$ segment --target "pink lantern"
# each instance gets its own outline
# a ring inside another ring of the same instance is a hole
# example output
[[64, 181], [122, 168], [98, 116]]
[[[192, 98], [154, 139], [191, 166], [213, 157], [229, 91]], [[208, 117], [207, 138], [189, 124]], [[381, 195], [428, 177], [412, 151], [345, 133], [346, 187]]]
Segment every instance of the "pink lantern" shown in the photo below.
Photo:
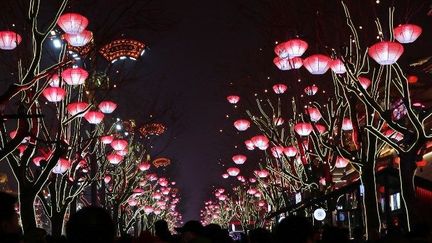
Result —
[[254, 188], [249, 188], [247, 191], [247, 193], [251, 195], [255, 195], [257, 192], [258, 191]]
[[303, 65], [303, 60], [299, 57], [293, 57], [295, 58], [288, 59], [287, 62], [291, 70], [292, 69], [300, 69]]
[[304, 90], [304, 91], [308, 96], [312, 96], [316, 94], [318, 90], [318, 87], [314, 85], [310, 86], [307, 86]]
[[303, 60], [303, 64], [304, 66], [311, 74], [318, 75], [324, 74], [329, 68], [330, 67], [330, 63], [332, 60], [327, 56], [319, 54], [315, 54], [308, 57]]
[[68, 170], [70, 168], [71, 164], [69, 160], [62, 158], [60, 158], [57, 163], [55, 167], [52, 170], [53, 173], [58, 174], [62, 174]]
[[288, 157], [292, 157], [296, 156], [297, 152], [297, 148], [294, 146], [287, 146], [286, 148], [285, 146], [283, 153], [284, 151], [284, 154]]
[[307, 111], [310, 117], [310, 119], [312, 122], [316, 122], [320, 120], [322, 117], [322, 116], [318, 108], [313, 107], [309, 107], [308, 106]]
[[127, 141], [122, 139], [117, 139], [119, 140], [115, 140], [111, 142], [111, 146], [114, 150], [119, 151], [123, 150], [127, 147], [128, 143]]
[[264, 207], [266, 204], [266, 202], [262, 200], [258, 201], [258, 206], [260, 207]]
[[225, 173], [221, 175], [223, 176], [222, 177], [225, 179], [227, 179], [229, 176], [229, 174]]
[[241, 182], [245, 182], [246, 181], [244, 176], [238, 175], [237, 178], [237, 180]]
[[50, 102], [59, 102], [65, 98], [66, 92], [65, 90], [59, 87], [48, 87], [44, 89], [43, 94], [46, 99]]
[[50, 78], [48, 82], [51, 87], [60, 87], [60, 79], [58, 75], [57, 74], [53, 74]]
[[117, 108], [117, 104], [113, 102], [109, 101], [102, 101], [98, 106], [99, 110], [104, 113], [106, 114], [110, 114], [111, 113]]
[[10, 31], [0, 31], [0, 49], [5, 50], [12, 50], [14, 49], [21, 43], [22, 39], [20, 35], [14, 32]]
[[74, 34], [70, 34], [66, 33], [64, 36], [64, 38], [69, 44], [70, 45], [76, 47], [80, 47], [84, 46], [91, 41], [93, 37], [93, 33], [92, 32], [87, 30], [84, 30], [80, 33]]
[[107, 160], [112, 164], [116, 165], [120, 163], [123, 159], [123, 157], [117, 154], [110, 154], [107, 156]]
[[334, 59], [336, 60], [332, 60], [330, 64], [330, 67], [333, 72], [337, 74], [343, 74], [347, 71], [346, 70], [344, 63], [339, 59]]
[[152, 213], [154, 210], [155, 209], [151, 206], [145, 206], [144, 209], [145, 214], [147, 214], [147, 215]]
[[39, 167], [40, 166], [40, 162], [43, 160], [46, 160], [46, 158], [41, 156], [36, 156], [38, 157], [33, 158], [33, 160], [32, 160], [35, 165]]
[[239, 155], [234, 155], [232, 158], [232, 159], [234, 163], [239, 165], [244, 164], [247, 159], [248, 158], [244, 155], [238, 154]]
[[109, 175], [105, 175], [104, 180], [105, 184], [107, 184], [111, 181], [112, 177]]
[[116, 150], [116, 154], [120, 155], [121, 156], [126, 156], [128, 154], [128, 150], [126, 147], [125, 149], [117, 151]]
[[234, 122], [234, 124], [235, 128], [239, 131], [246, 131], [250, 126], [250, 122], [248, 120], [244, 119], [241, 119]]
[[268, 177], [269, 173], [267, 170], [262, 169], [262, 170], [255, 171], [257, 172], [255, 173], [257, 177], [261, 178], [265, 178]]
[[114, 139], [115, 138], [111, 135], [106, 135], [108, 136], [103, 136], [100, 138], [102, 143], [105, 144], [110, 144]]
[[132, 207], [137, 205], [138, 203], [138, 202], [135, 198], [131, 197], [133, 198], [128, 199], [128, 205]]
[[[75, 102], [67, 105], [67, 109], [68, 113], [72, 116], [82, 117], [86, 114], [82, 112], [88, 107], [88, 103], [84, 102]], [[82, 113], [80, 114], [78, 113]]]
[[246, 140], [245, 143], [247, 149], [250, 150], [254, 150], [255, 147], [254, 146], [253, 142], [250, 140]]
[[404, 25], [400, 25], [393, 30], [394, 36], [397, 41], [404, 44], [411, 43], [415, 41], [421, 34], [423, 29], [419, 26], [412, 24], [402, 24]]
[[365, 77], [359, 76], [358, 79], [360, 84], [363, 88], [364, 89], [366, 90], [370, 85], [371, 84], [371, 80], [369, 80], [369, 79]]
[[82, 32], [87, 27], [88, 23], [88, 19], [85, 17], [79, 14], [75, 13], [67, 13], [60, 16], [57, 23], [63, 31], [69, 34], [77, 34]]
[[162, 194], [158, 192], [154, 192], [156, 193], [153, 193], [152, 198], [156, 200], [160, 200], [162, 198]]
[[138, 166], [139, 170], [142, 171], [146, 171], [150, 169], [151, 165], [150, 163], [146, 162], [141, 162]]
[[252, 143], [253, 141], [254, 146], [260, 148], [258, 149], [265, 150], [262, 148], [267, 148], [268, 146], [269, 140], [266, 136], [262, 135], [258, 135], [251, 138]]
[[284, 148], [283, 146], [277, 146], [273, 147], [270, 149], [273, 156], [273, 157], [277, 158], [281, 158], [283, 154]]
[[348, 118], [344, 118], [342, 124], [342, 130], [344, 131], [348, 131], [353, 130], [353, 125], [350, 119]]
[[281, 94], [285, 93], [286, 89], [287, 91], [287, 86], [284, 84], [275, 84], [273, 87], [274, 92], [277, 94]]
[[98, 111], [88, 111], [84, 116], [85, 119], [91, 124], [98, 124], [103, 121], [104, 115], [104, 114]]
[[390, 65], [396, 63], [399, 58], [403, 54], [404, 50], [403, 46], [400, 43], [387, 41], [383, 41], [375, 44], [370, 47], [369, 46], [368, 52], [369, 56], [377, 62], [378, 64], [383, 65]]
[[326, 180], [323, 176], [321, 179], [320, 177], [319, 183], [324, 186], [326, 185]]
[[84, 84], [84, 83], [88, 76], [88, 72], [85, 70], [81, 68], [77, 67], [73, 68], [69, 68], [65, 70], [61, 73], [61, 75], [64, 81], [69, 85], [74, 85], [72, 86], [79, 85]]
[[227, 97], [228, 102], [232, 104], [237, 104], [239, 102], [240, 98], [239, 96], [235, 95], [231, 95]]
[[302, 136], [307, 136], [311, 133], [313, 128], [311, 124], [309, 123], [303, 122], [299, 122], [301, 123], [297, 123], [294, 127], [295, 132], [299, 135]]
[[300, 39], [292, 39], [277, 45], [274, 50], [276, 54], [277, 55], [282, 58], [286, 58], [289, 57], [289, 58], [302, 56], [307, 49], [308, 47], [308, 43]]
[[234, 177], [238, 175], [239, 175], [240, 171], [241, 170], [235, 167], [231, 167], [227, 169], [227, 174], [228, 172], [229, 176], [233, 176]]
[[218, 198], [219, 200], [224, 201], [228, 198], [227, 197], [226, 195], [220, 195]]
[[284, 71], [301, 68], [303, 64], [303, 60], [301, 58], [297, 57], [295, 57], [291, 59], [286, 58], [284, 59], [279, 57], [275, 57], [273, 60], [273, 62], [280, 70]]
[[349, 161], [346, 159], [342, 157], [337, 157], [335, 164], [335, 167], [338, 168], [344, 168], [348, 165]]
[[316, 129], [317, 129], [320, 134], [324, 133], [326, 131], [326, 127], [323, 125], [319, 124], [315, 124]]

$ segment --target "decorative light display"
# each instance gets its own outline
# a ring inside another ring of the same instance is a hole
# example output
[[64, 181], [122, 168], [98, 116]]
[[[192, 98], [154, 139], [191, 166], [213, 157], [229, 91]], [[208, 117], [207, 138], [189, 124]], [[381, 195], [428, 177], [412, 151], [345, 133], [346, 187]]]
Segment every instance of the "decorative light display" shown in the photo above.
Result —
[[344, 131], [348, 131], [353, 130], [353, 125], [351, 119], [347, 118], [344, 118], [342, 122], [342, 130]]
[[419, 26], [412, 24], [404, 24], [398, 26], [394, 28], [393, 33], [396, 40], [401, 43], [405, 44], [414, 42], [420, 36], [422, 32], [422, 28]]
[[254, 150], [255, 148], [254, 143], [250, 140], [246, 140], [245, 143], [247, 149], [250, 150]]
[[225, 173], [223, 175], [222, 173], [222, 178], [227, 179], [229, 176], [229, 174]]
[[84, 116], [85, 119], [91, 124], [97, 124], [101, 123], [104, 117], [104, 114], [98, 111], [88, 111]]
[[117, 108], [117, 104], [111, 101], [101, 101], [98, 106], [99, 110], [103, 113], [108, 114], [112, 113]]
[[111, 145], [111, 146], [114, 150], [119, 151], [126, 149], [126, 148], [128, 145], [128, 141], [127, 141], [123, 139], [115, 139], [117, 140], [113, 140], [110, 145]]
[[123, 159], [123, 156], [116, 154], [109, 154], [108, 156], [107, 154], [107, 159], [109, 162], [110, 163], [114, 165], [116, 165], [120, 163]]
[[275, 84], [273, 87], [273, 91], [277, 94], [281, 94], [285, 93], [286, 89], [287, 91], [287, 86], [283, 84]]
[[309, 115], [311, 121], [314, 122], [318, 122], [322, 117], [322, 116], [318, 108], [313, 107], [309, 107], [308, 109], [307, 107], [307, 111]]
[[58, 75], [56, 74], [54, 74], [50, 77], [48, 82], [51, 87], [60, 87], [60, 79]]
[[234, 122], [234, 127], [239, 131], [246, 131], [250, 126], [250, 122], [248, 120], [244, 119], [241, 119]]
[[292, 39], [277, 45], [274, 50], [277, 56], [281, 58], [290, 58], [302, 56], [307, 49], [308, 47], [308, 43], [300, 39]]
[[139, 170], [142, 171], [146, 171], [150, 169], [151, 165], [150, 163], [146, 162], [141, 162], [138, 166]]
[[281, 158], [283, 155], [284, 147], [282, 146], [275, 146], [270, 149], [270, 150], [272, 154], [273, 157], [277, 158]]
[[308, 57], [303, 60], [303, 65], [311, 74], [318, 75], [324, 74], [329, 69], [331, 61], [332, 61], [329, 57], [321, 54], [316, 54]]
[[319, 208], [315, 210], [313, 214], [314, 218], [319, 221], [321, 221], [325, 219], [326, 215], [326, 213], [324, 209], [320, 208]]
[[20, 35], [14, 32], [10, 31], [0, 31], [0, 49], [5, 50], [12, 50], [14, 49], [21, 43], [22, 39]]
[[288, 146], [286, 147], [285, 147], [283, 151], [286, 156], [289, 157], [295, 157], [297, 154], [297, 148], [294, 146]]
[[58, 174], [62, 174], [64, 173], [70, 168], [71, 164], [69, 160], [62, 158], [60, 158], [56, 165], [52, 170], [53, 173]]
[[88, 24], [88, 19], [85, 17], [79, 14], [75, 13], [67, 13], [60, 16], [57, 23], [63, 31], [69, 34], [76, 34], [80, 33], [85, 30]]
[[[86, 114], [83, 112], [89, 105], [89, 104], [85, 102], [75, 102], [67, 105], [67, 109], [68, 113], [72, 116], [75, 116], [76, 114], [78, 117], [82, 117]], [[82, 113], [80, 114], [78, 113]]]
[[236, 95], [229, 95], [231, 96], [227, 96], [227, 99], [230, 104], [236, 104], [240, 101], [240, 97]]
[[301, 136], [309, 136], [313, 129], [312, 125], [309, 123], [303, 122], [299, 122], [301, 123], [297, 123], [294, 127], [294, 129], [297, 134]]
[[93, 37], [93, 33], [91, 31], [83, 30], [82, 32], [75, 34], [67, 34], [69, 33], [64, 34], [64, 38], [68, 43], [70, 45], [76, 47], [82, 47], [86, 45], [91, 41]]
[[323, 125], [319, 124], [315, 124], [316, 129], [317, 129], [320, 134], [324, 133], [326, 131], [326, 127]]
[[396, 63], [397, 61], [403, 53], [404, 52], [404, 48], [400, 43], [387, 41], [383, 41], [375, 44], [370, 47], [369, 46], [368, 52], [369, 56], [377, 62], [378, 64], [383, 65], [390, 65]]
[[259, 170], [255, 172], [256, 176], [260, 178], [265, 178], [269, 176], [269, 172], [267, 170], [261, 169], [263, 170]]
[[241, 170], [235, 167], [231, 167], [227, 169], [227, 174], [228, 172], [229, 176], [235, 177], [235, 176], [239, 175], [240, 171]]
[[312, 96], [316, 94], [318, 91], [318, 87], [314, 85], [310, 86], [307, 86], [304, 90], [304, 91], [308, 96]]
[[360, 84], [363, 88], [364, 89], [368, 89], [369, 85], [370, 87], [371, 82], [372, 81], [367, 78], [362, 76], [359, 76], [358, 79]]
[[166, 130], [166, 128], [163, 124], [159, 123], [148, 123], [150, 124], [145, 124], [139, 129], [140, 133], [144, 136], [159, 136], [163, 134]]
[[139, 58], [143, 53], [144, 55], [145, 48], [145, 44], [141, 42], [135, 40], [123, 39], [119, 39], [121, 40], [117, 40], [113, 41], [106, 45], [102, 47], [99, 51], [104, 58], [110, 62], [113, 62], [124, 57], [128, 57], [133, 59], [135, 60]]
[[152, 161], [153, 165], [157, 168], [161, 167], [165, 167], [171, 164], [171, 160], [167, 158], [164, 157], [158, 158]]
[[267, 148], [269, 143], [269, 139], [266, 136], [262, 135], [258, 135], [251, 138], [252, 143], [253, 141], [254, 146], [262, 150], [266, 149]]
[[336, 60], [332, 60], [330, 64], [330, 67], [333, 72], [337, 74], [343, 74], [347, 71], [346, 70], [344, 63], [339, 59], [334, 59]]
[[335, 167], [338, 168], [343, 169], [341, 168], [346, 168], [347, 164], [348, 166], [349, 161], [346, 159], [342, 157], [337, 157], [335, 164]]
[[107, 184], [112, 180], [112, 177], [109, 175], [105, 175], [103, 181], [104, 179], [104, 183]]
[[112, 144], [110, 143], [114, 140], [114, 136], [110, 135], [106, 135], [108, 136], [102, 136], [100, 139], [103, 144]]
[[47, 87], [43, 92], [44, 97], [50, 102], [54, 102], [53, 103], [62, 101], [66, 95], [66, 91], [63, 89], [59, 87]]
[[245, 163], [247, 159], [248, 158], [244, 155], [238, 154], [239, 155], [234, 155], [232, 158], [233, 162], [236, 164], [240, 165]]
[[79, 85], [84, 84], [84, 83], [88, 76], [88, 72], [81, 68], [77, 67], [75, 68], [69, 68], [65, 70], [61, 73], [61, 75], [64, 81], [69, 85]]
[[283, 125], [285, 121], [284, 120], [282, 117], [276, 117], [274, 118], [273, 119], [273, 123], [275, 126], [279, 126]]

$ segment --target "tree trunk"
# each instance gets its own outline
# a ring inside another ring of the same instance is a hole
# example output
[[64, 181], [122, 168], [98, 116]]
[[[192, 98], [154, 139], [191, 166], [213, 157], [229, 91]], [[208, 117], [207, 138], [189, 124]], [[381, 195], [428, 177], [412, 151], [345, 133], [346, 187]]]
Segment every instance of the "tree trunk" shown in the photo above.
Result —
[[364, 204], [363, 213], [366, 225], [365, 226], [366, 234], [368, 240], [374, 240], [378, 239], [379, 235], [380, 224], [378, 208], [376, 194], [376, 182], [375, 184], [376, 179], [374, 173], [374, 168], [373, 164], [367, 163], [363, 168], [361, 178], [362, 176], [362, 181], [364, 188]]
[[63, 211], [59, 212], [53, 212], [53, 214], [50, 220], [51, 220], [51, 233], [54, 239], [60, 239], [61, 235], [62, 235], [64, 220], [65, 212]]
[[413, 179], [415, 175], [417, 166], [416, 164], [417, 152], [416, 150], [412, 150], [414, 151], [409, 153], [400, 154], [400, 167], [399, 174], [400, 172], [401, 194], [401, 199], [403, 203], [404, 210], [406, 214], [406, 218], [407, 222], [406, 227], [408, 231], [411, 231], [411, 226], [417, 223], [420, 218], [420, 214], [416, 211], [416, 199], [415, 201], [416, 196], [415, 187]]
[[26, 187], [20, 187], [19, 194], [19, 201], [20, 215], [23, 229], [24, 233], [25, 233], [36, 228], [36, 222], [34, 206], [35, 196], [30, 190], [25, 188]]

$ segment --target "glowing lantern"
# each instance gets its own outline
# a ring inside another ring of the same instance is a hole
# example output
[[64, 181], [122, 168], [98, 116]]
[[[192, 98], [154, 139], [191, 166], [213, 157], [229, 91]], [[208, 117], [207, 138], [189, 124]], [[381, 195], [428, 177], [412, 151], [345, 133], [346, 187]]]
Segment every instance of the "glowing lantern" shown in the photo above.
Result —
[[220, 195], [218, 198], [219, 200], [224, 201], [228, 198], [227, 197], [226, 195]]
[[145, 162], [141, 162], [138, 166], [139, 170], [142, 171], [146, 171], [150, 169], [151, 165], [150, 163]]
[[285, 71], [293, 69], [297, 69], [301, 68], [303, 64], [303, 60], [301, 58], [295, 57], [291, 59], [286, 58], [284, 59], [283, 59], [279, 57], [275, 57], [273, 60], [273, 62], [280, 70]]
[[316, 129], [317, 129], [320, 134], [324, 133], [326, 131], [326, 127], [323, 125], [319, 124], [315, 124]]
[[231, 104], [237, 104], [239, 102], [240, 98], [240, 97], [235, 95], [231, 95], [227, 97], [228, 102]]
[[333, 72], [337, 74], [343, 74], [347, 71], [346, 70], [344, 63], [339, 59], [334, 59], [336, 60], [332, 60], [330, 64], [330, 67]]
[[275, 117], [274, 119], [273, 117], [273, 122], [275, 126], [280, 126], [284, 124], [284, 119], [280, 117]]
[[299, 122], [301, 123], [297, 123], [294, 127], [295, 132], [299, 135], [302, 136], [307, 136], [311, 133], [313, 128], [311, 124], [309, 123], [303, 122]]
[[274, 50], [276, 54], [277, 55], [282, 58], [286, 58], [289, 57], [289, 58], [302, 56], [307, 49], [308, 47], [308, 43], [300, 39], [292, 39], [277, 45]]
[[417, 167], [421, 168], [426, 166], [427, 165], [427, 161], [425, 160], [421, 160], [416, 162]]
[[250, 150], [254, 150], [255, 147], [254, 146], [253, 142], [250, 140], [246, 140], [245, 143], [247, 149]]
[[399, 58], [403, 54], [404, 50], [403, 46], [399, 43], [395, 42], [383, 41], [375, 44], [370, 47], [369, 46], [368, 52], [369, 56], [377, 62], [378, 64], [383, 65], [390, 65], [396, 63]]
[[233, 176], [233, 177], [237, 176], [240, 172], [240, 169], [239, 169], [235, 167], [231, 167], [227, 169], [227, 174], [228, 172], [229, 176]]
[[65, 90], [59, 87], [47, 87], [43, 92], [44, 97], [50, 102], [58, 102], [64, 99], [66, 92]]
[[144, 209], [144, 211], [147, 215], [152, 213], [154, 210], [152, 206], [145, 206]]
[[292, 157], [296, 156], [297, 152], [297, 148], [294, 146], [287, 146], [289, 147], [285, 147], [283, 153], [284, 151], [284, 154], [288, 157]]
[[102, 101], [98, 106], [99, 110], [104, 113], [106, 114], [110, 114], [111, 113], [117, 108], [117, 104], [113, 102], [109, 101]]
[[117, 151], [116, 150], [116, 154], [120, 155], [121, 156], [126, 156], [128, 152], [128, 150], [126, 147], [125, 149]]
[[419, 78], [415, 75], [409, 75], [407, 78], [409, 84], [413, 84], [417, 83], [418, 79]]
[[88, 23], [88, 19], [85, 17], [79, 14], [75, 13], [67, 13], [60, 16], [57, 23], [63, 31], [69, 34], [77, 34], [82, 32], [87, 27]]
[[152, 198], [156, 200], [160, 200], [162, 198], [162, 194], [158, 192], [154, 192], [156, 193], [153, 193]]
[[12, 50], [16, 48], [20, 43], [22, 39], [20, 35], [14, 32], [10, 31], [0, 31], [0, 49], [5, 50]]
[[117, 154], [111, 154], [107, 156], [107, 160], [112, 164], [116, 165], [120, 163], [123, 159], [123, 157]]
[[308, 96], [312, 96], [316, 94], [318, 90], [318, 87], [314, 85], [310, 86], [309, 86], [304, 89], [304, 91]]
[[335, 167], [338, 168], [344, 168], [348, 165], [349, 161], [346, 159], [342, 157], [337, 157], [335, 164]]
[[307, 107], [307, 111], [310, 117], [310, 119], [312, 122], [316, 122], [320, 120], [322, 117], [322, 116], [318, 108], [313, 107], [309, 107], [308, 109]]
[[323, 176], [321, 179], [320, 177], [319, 183], [324, 186], [326, 185], [326, 180]]
[[367, 89], [370, 85], [371, 84], [371, 80], [369, 80], [369, 79], [365, 77], [359, 76], [358, 78], [360, 85], [364, 88], [362, 89]]
[[398, 141], [402, 140], [403, 139], [403, 135], [402, 134], [391, 129], [389, 129], [384, 132], [384, 134], [385, 136], [395, 140]]
[[247, 191], [247, 193], [251, 195], [255, 195], [257, 192], [258, 191], [254, 188], [249, 188]]
[[238, 154], [240, 155], [234, 155], [232, 158], [233, 162], [236, 164], [241, 165], [239, 164], [244, 164], [247, 159], [248, 158], [244, 155]]
[[320, 75], [325, 73], [329, 68], [330, 67], [330, 63], [332, 60], [327, 56], [319, 54], [315, 54], [304, 59], [303, 62], [304, 67], [312, 74], [316, 75]]
[[223, 176], [222, 177], [225, 179], [227, 179], [229, 176], [229, 174], [225, 173], [221, 175]]
[[101, 138], [101, 142], [104, 144], [110, 144], [114, 139], [115, 138], [111, 135], [106, 135], [108, 136], [102, 136]]
[[276, 146], [274, 147], [273, 147], [270, 149], [273, 156], [273, 157], [278, 158], [282, 157], [284, 148], [283, 146]]
[[65, 172], [70, 168], [71, 164], [69, 160], [62, 158], [60, 158], [57, 163], [55, 167], [52, 170], [53, 173], [57, 174], [61, 174]]
[[138, 203], [138, 201], [134, 198], [130, 198], [128, 201], [128, 205], [132, 207], [137, 205]]
[[302, 59], [298, 57], [293, 57], [295, 58], [288, 59], [287, 62], [290, 68], [293, 69], [300, 69], [303, 65], [303, 61]]
[[70, 34], [66, 33], [64, 36], [65, 40], [69, 43], [69, 45], [76, 47], [80, 47], [84, 46], [91, 41], [93, 37], [93, 33], [90, 31], [84, 30], [80, 33], [74, 34]]
[[267, 170], [262, 169], [262, 170], [257, 171], [256, 174], [259, 178], [264, 178], [268, 177], [269, 173]]
[[119, 140], [115, 140], [111, 142], [111, 146], [114, 150], [119, 151], [123, 150], [127, 147], [128, 143], [126, 140], [118, 139]]
[[348, 118], [344, 118], [342, 124], [342, 130], [344, 131], [348, 131], [353, 130], [353, 125], [350, 119]]
[[262, 151], [263, 149], [261, 148], [264, 148], [268, 146], [269, 140], [266, 136], [262, 135], [258, 135], [251, 138], [252, 143], [253, 141], [254, 146], [260, 148]]
[[43, 160], [46, 160], [46, 158], [41, 156], [37, 156], [39, 157], [32, 158], [34, 159], [32, 160], [35, 165], [39, 167], [40, 166], [40, 162]]
[[249, 121], [244, 119], [241, 119], [234, 122], [234, 124], [235, 128], [239, 131], [245, 131], [250, 127], [250, 123]]
[[64, 81], [69, 85], [79, 85], [84, 84], [84, 83], [88, 76], [88, 72], [81, 68], [77, 67], [75, 68], [69, 68], [65, 70], [61, 73], [61, 75]]
[[277, 94], [282, 94], [287, 90], [287, 86], [283, 84], [275, 84], [273, 87], [274, 92]]
[[404, 25], [400, 25], [393, 30], [394, 36], [397, 41], [404, 44], [411, 43], [415, 41], [421, 34], [423, 29], [419, 26], [412, 24], [402, 24]]
[[[78, 117], [82, 117], [86, 114], [84, 113], [82, 113], [88, 106], [88, 103], [84, 102], [74, 102], [76, 103], [71, 103], [67, 105], [67, 109], [68, 113], [72, 116], [75, 116], [76, 114]], [[82, 114], [78, 114], [80, 113]]]
[[245, 180], [244, 176], [238, 175], [240, 176], [237, 176], [238, 181], [243, 182], [245, 182]]
[[107, 184], [111, 181], [112, 177], [109, 175], [105, 175], [104, 180], [105, 184]]
[[51, 87], [60, 87], [60, 79], [58, 75], [57, 74], [53, 74], [50, 78], [48, 82]]
[[84, 116], [85, 119], [91, 124], [98, 124], [103, 121], [104, 115], [104, 114], [98, 111], [88, 111]]
[[258, 202], [258, 206], [260, 207], [264, 207], [266, 205], [265, 201], [261, 200]]

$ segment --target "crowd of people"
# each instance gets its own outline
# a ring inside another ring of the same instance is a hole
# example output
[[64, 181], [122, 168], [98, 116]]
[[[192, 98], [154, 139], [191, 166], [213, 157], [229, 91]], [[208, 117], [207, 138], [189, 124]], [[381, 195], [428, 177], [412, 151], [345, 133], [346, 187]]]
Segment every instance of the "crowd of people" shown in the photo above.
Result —
[[[215, 224], [211, 224], [204, 226], [198, 221], [188, 221], [182, 227], [176, 228], [176, 234], [172, 234], [166, 222], [162, 220], [156, 221], [154, 225], [154, 233], [145, 230], [136, 238], [126, 235], [116, 237], [115, 227], [110, 215], [105, 209], [98, 207], [86, 207], [71, 215], [66, 225], [66, 235], [59, 239], [53, 239], [42, 229], [33, 229], [22, 236], [18, 215], [15, 210], [16, 197], [0, 191], [0, 243], [7, 243], [236, 243], [313, 243], [317, 242], [328, 243], [361, 242], [349, 239], [349, 235], [347, 230], [334, 227], [325, 227], [318, 231], [305, 217], [295, 216], [290, 216], [283, 219], [271, 232], [263, 228], [258, 228], [251, 230], [235, 239], [229, 235], [228, 231]], [[432, 242], [432, 238], [429, 229], [423, 229], [421, 234], [405, 236], [396, 233], [392, 233], [377, 242], [393, 242], [397, 243], [414, 242]]]

